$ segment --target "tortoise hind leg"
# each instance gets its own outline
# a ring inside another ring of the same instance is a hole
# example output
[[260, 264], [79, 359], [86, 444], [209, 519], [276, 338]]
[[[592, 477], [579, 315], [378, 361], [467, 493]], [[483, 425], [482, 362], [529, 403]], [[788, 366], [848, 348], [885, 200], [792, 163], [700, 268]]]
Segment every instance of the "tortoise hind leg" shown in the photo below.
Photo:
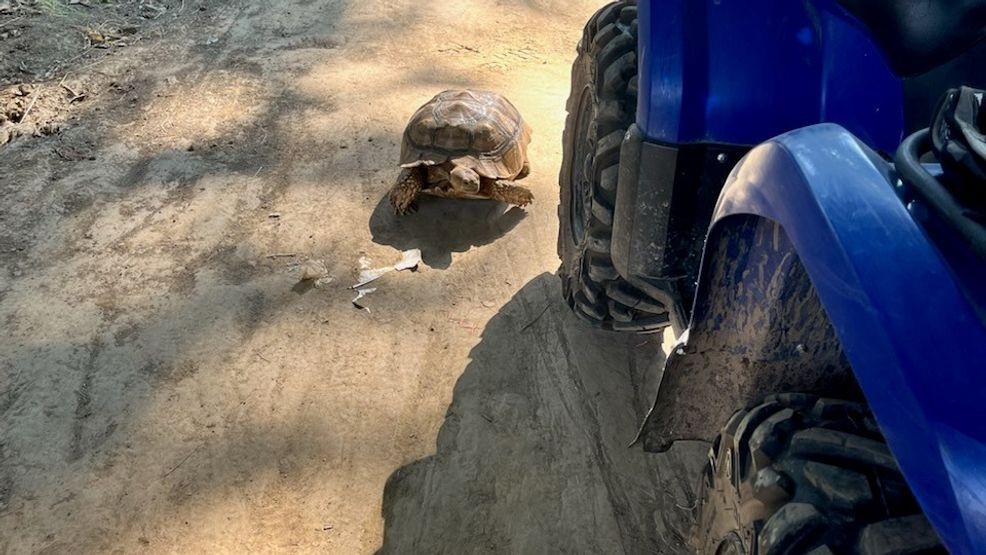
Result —
[[518, 206], [525, 206], [529, 204], [533, 201], [534, 197], [530, 190], [520, 186], [514, 185], [512, 181], [498, 180], [493, 182], [490, 192], [490, 198], [502, 202]]
[[394, 209], [396, 214], [403, 215], [413, 211], [413, 203], [423, 188], [425, 183], [425, 177], [420, 167], [413, 168], [403, 168], [395, 184], [391, 189], [389, 193], [389, 200]]

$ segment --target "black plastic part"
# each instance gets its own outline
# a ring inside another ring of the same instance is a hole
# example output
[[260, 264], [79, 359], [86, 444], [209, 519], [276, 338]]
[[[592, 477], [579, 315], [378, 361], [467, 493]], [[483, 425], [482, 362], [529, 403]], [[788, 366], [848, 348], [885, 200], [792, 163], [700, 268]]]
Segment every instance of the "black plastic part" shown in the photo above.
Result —
[[[893, 180], [898, 183], [897, 192], [914, 218], [922, 225], [951, 269], [958, 285], [982, 322], [986, 325], [986, 291], [982, 286], [981, 262], [986, 259], [986, 111], [983, 100], [983, 90], [957, 86], [947, 91], [936, 105], [931, 127], [914, 133], [905, 139], [896, 153]], [[941, 166], [932, 174], [922, 161], [927, 161], [932, 156]]]
[[933, 151], [943, 170], [942, 178], [946, 187], [961, 200], [964, 205], [973, 206], [981, 211], [986, 205], [986, 112], [983, 102], [986, 91], [967, 87], [948, 90], [936, 109], [936, 114], [930, 129]]
[[735, 413], [727, 422], [711, 447], [695, 512], [695, 526], [690, 543], [698, 553], [756, 553], [766, 555], [797, 553], [860, 554], [916, 554], [945, 553], [942, 544], [911, 494], [871, 414], [863, 404], [796, 393], [770, 396], [757, 406]]
[[915, 194], [947, 224], [977, 255], [986, 259], [986, 227], [976, 218], [977, 212], [959, 203], [940, 181], [928, 173], [920, 162], [921, 156], [931, 149], [929, 130], [923, 130], [909, 136], [901, 145], [895, 158], [895, 167], [905, 188]]
[[718, 196], [732, 168], [750, 148], [746, 146], [709, 144], [665, 145], [647, 141], [635, 124], [627, 133], [621, 151], [619, 180], [613, 226], [612, 257], [615, 268], [628, 282], [651, 294], [663, 294], [671, 304], [675, 327], [681, 330], [688, 319], [687, 309], [692, 300], [706, 234]]
[[967, 50], [986, 37], [986, 0], [840, 0], [840, 4], [867, 26], [886, 55], [894, 71], [903, 76], [911, 76], [925, 72], [950, 60]]
[[[661, 186], [674, 180], [678, 155], [678, 149], [646, 142], [640, 128], [634, 123], [625, 135], [621, 149], [619, 177], [614, 214], [611, 254], [614, 266], [623, 278], [669, 307], [673, 327], [679, 331], [688, 323], [685, 304], [687, 297], [683, 297], [678, 277], [673, 275], [668, 279], [659, 276], [658, 265], [665, 258], [671, 239], [668, 235], [672, 187]], [[641, 180], [647, 182], [641, 187]]]
[[646, 142], [642, 132], [635, 123], [626, 134], [621, 150], [619, 180], [616, 203], [612, 252], [614, 264], [621, 275], [647, 276], [651, 260], [663, 260], [667, 246], [668, 226], [672, 187], [662, 185], [673, 182], [676, 171], [678, 149]]
[[682, 295], [689, 305], [694, 296], [699, 267], [706, 237], [716, 203], [727, 178], [737, 162], [749, 151], [750, 147], [712, 144], [690, 144], [679, 147], [671, 198], [668, 239], [668, 249], [659, 269], [659, 275], [677, 279]]
[[986, 90], [986, 40], [957, 57], [924, 73], [903, 80], [905, 119], [905, 127], [908, 134], [926, 128], [932, 120], [937, 102], [946, 90], [966, 86]]

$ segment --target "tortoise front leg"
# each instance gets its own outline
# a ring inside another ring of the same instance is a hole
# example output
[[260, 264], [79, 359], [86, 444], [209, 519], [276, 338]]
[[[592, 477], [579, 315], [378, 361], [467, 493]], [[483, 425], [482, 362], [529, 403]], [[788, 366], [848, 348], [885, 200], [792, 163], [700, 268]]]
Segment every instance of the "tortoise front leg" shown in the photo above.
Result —
[[394, 209], [396, 214], [403, 215], [413, 211], [413, 203], [425, 185], [425, 177], [424, 173], [421, 167], [403, 168], [395, 184], [391, 189], [389, 193], [389, 200]]
[[490, 198], [502, 202], [518, 206], [525, 206], [531, 203], [534, 199], [532, 192], [527, 188], [515, 185], [513, 182], [504, 180], [497, 180], [493, 182], [490, 194]]

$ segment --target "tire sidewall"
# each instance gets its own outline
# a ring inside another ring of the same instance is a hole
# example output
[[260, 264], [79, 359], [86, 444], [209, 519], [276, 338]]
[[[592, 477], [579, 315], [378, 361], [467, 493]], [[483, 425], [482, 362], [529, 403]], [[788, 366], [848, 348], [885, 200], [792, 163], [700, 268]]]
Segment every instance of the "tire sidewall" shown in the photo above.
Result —
[[[572, 73], [571, 102], [563, 140], [564, 155], [560, 175], [559, 231], [558, 252], [562, 261], [560, 272], [566, 297], [570, 296], [580, 286], [572, 281], [583, 273], [582, 262], [586, 250], [587, 232], [577, 239], [572, 229], [572, 219], [581, 217], [583, 229], [587, 230], [590, 225], [592, 190], [594, 179], [589, 179], [584, 186], [572, 182], [577, 169], [575, 164], [584, 164], [585, 160], [575, 160], [575, 153], [580, 142], [589, 143], [588, 152], [593, 153], [596, 145], [595, 124], [598, 108], [598, 97], [595, 86], [597, 68], [594, 58], [586, 52], [586, 44], [590, 41], [587, 30], [578, 48], [578, 54]], [[579, 137], [578, 119], [586, 107], [589, 111], [585, 114], [589, 118], [588, 133]], [[573, 213], [573, 196], [577, 194], [582, 195], [584, 205], [580, 216]], [[595, 172], [593, 157], [590, 153], [589, 170]], [[585, 101], [589, 103], [588, 107], [584, 106]]]

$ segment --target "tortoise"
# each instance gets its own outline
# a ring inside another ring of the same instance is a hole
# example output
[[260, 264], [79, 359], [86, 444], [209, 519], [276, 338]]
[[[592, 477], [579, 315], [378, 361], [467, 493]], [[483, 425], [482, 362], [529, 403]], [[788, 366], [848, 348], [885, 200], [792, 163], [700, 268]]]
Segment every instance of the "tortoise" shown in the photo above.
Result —
[[525, 178], [531, 172], [526, 152], [532, 132], [515, 107], [503, 96], [495, 92], [474, 90], [448, 90], [438, 94], [414, 113], [404, 131], [401, 152], [401, 172], [388, 197], [397, 214], [404, 214], [413, 210], [413, 203], [421, 193], [447, 198], [490, 199], [524, 207], [534, 199], [529, 189], [515, 185], [513, 181]]

